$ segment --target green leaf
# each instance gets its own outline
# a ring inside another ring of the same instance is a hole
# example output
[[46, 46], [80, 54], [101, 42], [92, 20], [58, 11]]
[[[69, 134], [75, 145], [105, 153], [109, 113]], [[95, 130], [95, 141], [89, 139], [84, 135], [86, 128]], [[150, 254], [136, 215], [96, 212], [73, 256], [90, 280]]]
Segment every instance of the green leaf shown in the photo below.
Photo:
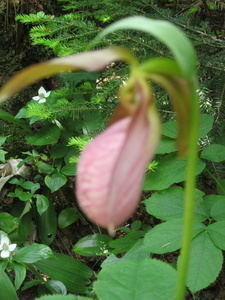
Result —
[[12, 135], [7, 135], [9, 136], [0, 136], [0, 146], [2, 146], [5, 142], [7, 138], [11, 136]]
[[44, 284], [49, 288], [50, 288], [53, 293], [62, 294], [60, 295], [65, 295], [67, 294], [67, 290], [65, 285], [62, 282], [54, 280], [49, 280]]
[[87, 291], [87, 285], [90, 284], [90, 279], [92, 275], [92, 270], [88, 267], [79, 261], [69, 256], [62, 254], [54, 253], [54, 257], [41, 261], [34, 263], [34, 266], [38, 268], [42, 272], [51, 278], [51, 279], [61, 281], [66, 287], [69, 292], [74, 293], [81, 293], [85, 294]]
[[24, 284], [21, 290], [24, 291], [30, 288], [43, 282], [44, 281], [40, 279], [38, 280], [33, 280], [28, 282]]
[[162, 124], [162, 134], [170, 138], [175, 139], [177, 136], [177, 122], [175, 121], [168, 121], [170, 122], [166, 122]]
[[25, 263], [34, 263], [40, 260], [46, 259], [52, 256], [53, 254], [52, 250], [47, 246], [46, 245], [38, 244], [34, 243], [34, 244], [26, 246], [22, 248], [18, 251], [14, 257], [14, 260], [18, 262]]
[[61, 130], [58, 126], [51, 124], [47, 124], [40, 130], [38, 134], [32, 134], [28, 135], [25, 137], [28, 143], [32, 144], [33, 145], [40, 146], [44, 145], [55, 144], [58, 140], [60, 136], [61, 132]]
[[5, 154], [9, 153], [8, 152], [1, 149], [0, 150], [0, 161], [4, 163], [6, 162], [5, 159]]
[[93, 285], [99, 300], [141, 300], [157, 299], [164, 300], [171, 300], [175, 298], [176, 279], [177, 275], [175, 270], [167, 264], [161, 261], [153, 259], [145, 259], [141, 260], [128, 260], [107, 266], [98, 274], [98, 280]]
[[17, 119], [12, 115], [7, 112], [6, 112], [2, 110], [0, 110], [0, 119], [7, 121], [16, 125], [24, 129], [25, 131], [30, 132], [31, 132], [31, 131], [30, 127], [26, 125], [23, 121]]
[[208, 215], [209, 217], [210, 215], [211, 209], [214, 204], [219, 200], [220, 200], [225, 202], [225, 197], [220, 195], [216, 195], [212, 194], [213, 195], [208, 195], [203, 197], [203, 204], [207, 211]]
[[135, 232], [131, 232], [126, 235], [127, 236], [122, 237], [110, 242], [109, 245], [112, 248], [116, 248], [112, 251], [111, 252], [115, 254], [116, 254], [129, 251], [135, 244], [140, 238], [144, 236], [144, 232], [142, 231], [137, 231]]
[[17, 227], [18, 227], [19, 223], [17, 218], [15, 218], [11, 215], [7, 213], [3, 212], [4, 213], [0, 213], [0, 230], [1, 228], [4, 232], [8, 233], [10, 232]]
[[178, 61], [179, 65], [184, 76], [188, 79], [192, 79], [195, 69], [196, 57], [194, 49], [191, 43], [181, 30], [170, 22], [158, 20], [149, 19], [141, 16], [137, 16], [133, 17], [129, 17], [116, 22], [109, 26], [100, 33], [96, 39], [97, 41], [108, 34], [122, 29], [137, 30], [143, 31], [150, 34], [165, 44], [170, 50]]
[[201, 158], [204, 159], [209, 160], [215, 162], [220, 162], [225, 160], [225, 146], [223, 146], [219, 144], [214, 144], [210, 145], [205, 148], [204, 149], [201, 154]]
[[[215, 281], [222, 267], [223, 259], [222, 251], [216, 247], [208, 234], [206, 230], [200, 234], [196, 236], [192, 243], [192, 247], [190, 257], [190, 261], [188, 267], [187, 285], [190, 290], [193, 294], [200, 290], [204, 289], [210, 284]], [[178, 269], [180, 261], [178, 258]]]
[[208, 233], [210, 237], [214, 243], [217, 247], [223, 250], [225, 250], [225, 221], [219, 221], [212, 224], [211, 224], [207, 227]]
[[50, 164], [48, 164], [42, 161], [38, 161], [36, 164], [38, 168], [38, 172], [40, 173], [53, 174], [51, 173], [55, 172], [54, 166], [53, 168]]
[[[151, 171], [147, 172], [146, 176], [144, 181], [143, 190], [162, 190], [167, 188], [172, 185], [172, 184], [181, 182], [185, 180], [186, 174], [186, 160], [184, 159], [178, 159], [176, 155], [177, 154], [169, 154], [162, 158], [157, 166], [157, 170], [155, 172]], [[205, 166], [205, 163], [200, 160], [199, 159], [197, 166], [196, 175], [200, 173], [204, 170]]]
[[[142, 202], [146, 205], [146, 209], [149, 214], [154, 216], [157, 218], [165, 221], [178, 218], [182, 218], [184, 213], [184, 201], [185, 193], [183, 187], [170, 187], [168, 189], [154, 193], [151, 197], [143, 201]], [[202, 198], [199, 194], [197, 189], [196, 191], [195, 198], [195, 209], [194, 207], [195, 220], [201, 222], [205, 221], [208, 215], [206, 210], [202, 203]]]
[[[161, 224], [157, 225], [147, 233], [146, 234], [144, 238], [144, 245], [147, 250], [152, 253], [163, 254], [163, 253], [172, 252], [178, 250], [180, 247], [181, 249], [183, 230], [183, 219], [173, 219]], [[194, 237], [201, 232], [205, 230], [205, 226], [201, 223], [196, 222], [194, 225], [193, 232], [193, 237]]]
[[95, 234], [93, 235], [89, 235], [81, 239], [74, 245], [73, 250], [75, 252], [79, 254], [79, 255], [90, 256], [98, 256], [107, 255], [110, 253], [110, 249], [108, 245], [111, 240], [112, 242], [112, 239], [108, 236], [101, 234]]
[[18, 300], [18, 298], [14, 287], [11, 281], [4, 271], [3, 270], [1, 266], [0, 267], [0, 299], [7, 299], [14, 300]]
[[205, 138], [205, 137], [209, 132], [212, 128], [213, 124], [213, 120], [214, 121], [212, 116], [208, 114], [202, 114], [201, 116], [201, 120], [199, 136], [201, 138]]
[[156, 154], [165, 154], [173, 152], [176, 152], [177, 150], [176, 143], [175, 145], [175, 140], [171, 139], [172, 138], [162, 137], [160, 141], [159, 145], [157, 149]]
[[67, 208], [60, 212], [58, 219], [58, 224], [59, 228], [64, 228], [70, 225], [76, 221], [80, 216], [76, 208], [72, 207], [71, 208]]
[[21, 186], [22, 187], [25, 189], [31, 190], [31, 193], [36, 193], [34, 192], [40, 188], [40, 184], [39, 183], [35, 183], [30, 181], [26, 181], [22, 183]]
[[20, 287], [24, 280], [26, 276], [26, 268], [22, 265], [15, 262], [13, 262], [13, 267], [15, 271], [15, 288], [16, 290]]
[[45, 183], [50, 189], [52, 193], [60, 189], [67, 181], [67, 177], [64, 175], [58, 172], [55, 173], [51, 175], [47, 175], [45, 178]]
[[36, 198], [36, 204], [37, 210], [40, 216], [48, 209], [49, 205], [49, 201], [47, 197], [43, 195], [36, 194], [35, 196]]
[[217, 179], [217, 183], [216, 181], [217, 185], [217, 187], [216, 188], [218, 193], [222, 195], [225, 195], [225, 179]]
[[212, 207], [210, 212], [210, 216], [215, 220], [217, 221], [221, 221], [225, 220], [225, 197], [221, 198], [217, 201], [215, 203]]
[[38, 229], [40, 237], [43, 243], [47, 245], [50, 245], [53, 241], [55, 239], [57, 226], [57, 220], [55, 211], [51, 199], [47, 199], [49, 200], [49, 205], [46, 211], [42, 213], [41, 217], [39, 214], [37, 215], [38, 223]]
[[47, 296], [43, 296], [39, 298], [35, 298], [38, 300], [59, 300], [63, 299], [68, 300], [93, 300], [93, 298], [83, 297], [83, 296], [67, 295], [45, 295]]

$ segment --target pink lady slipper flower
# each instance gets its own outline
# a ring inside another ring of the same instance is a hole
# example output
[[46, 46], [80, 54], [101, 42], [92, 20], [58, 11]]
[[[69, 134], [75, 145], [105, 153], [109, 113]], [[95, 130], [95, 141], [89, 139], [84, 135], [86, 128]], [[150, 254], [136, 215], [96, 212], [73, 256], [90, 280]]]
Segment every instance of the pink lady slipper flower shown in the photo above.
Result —
[[81, 208], [90, 220], [102, 227], [106, 228], [112, 233], [114, 227], [120, 225], [130, 217], [137, 207], [140, 200], [141, 189], [146, 168], [153, 156], [158, 145], [160, 137], [160, 121], [156, 110], [151, 98], [152, 96], [146, 83], [141, 81], [137, 81], [135, 87], [135, 96], [133, 100], [134, 105], [125, 101], [125, 106], [135, 106], [132, 115], [124, 118], [111, 125], [102, 133], [97, 136], [82, 152], [78, 163], [76, 188], [78, 201]]

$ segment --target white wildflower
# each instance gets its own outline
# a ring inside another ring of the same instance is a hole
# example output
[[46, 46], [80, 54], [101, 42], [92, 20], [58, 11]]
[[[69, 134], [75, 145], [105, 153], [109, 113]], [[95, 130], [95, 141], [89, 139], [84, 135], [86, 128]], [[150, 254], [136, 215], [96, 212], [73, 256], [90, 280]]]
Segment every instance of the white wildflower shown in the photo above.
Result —
[[0, 254], [2, 258], [8, 258], [10, 256], [10, 252], [14, 251], [17, 245], [18, 244], [10, 244], [10, 241], [8, 237], [4, 235], [1, 235], [0, 249], [1, 253], [2, 254]]
[[51, 92], [49, 91], [47, 92], [43, 87], [39, 87], [41, 88], [38, 90], [38, 96], [33, 97], [32, 99], [36, 101], [38, 101], [38, 103], [42, 103], [46, 102], [46, 98], [49, 97], [49, 96]]

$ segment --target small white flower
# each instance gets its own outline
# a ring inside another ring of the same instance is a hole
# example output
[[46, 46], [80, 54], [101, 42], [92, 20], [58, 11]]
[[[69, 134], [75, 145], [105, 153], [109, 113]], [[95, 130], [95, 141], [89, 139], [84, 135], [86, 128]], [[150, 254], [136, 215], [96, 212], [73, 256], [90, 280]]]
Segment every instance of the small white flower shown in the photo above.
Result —
[[43, 87], [40, 87], [39, 91], [38, 89], [38, 96], [36, 96], [32, 98], [34, 100], [39, 102], [37, 103], [42, 103], [46, 102], [46, 98], [50, 95], [51, 92], [49, 91], [47, 92]]
[[8, 258], [10, 256], [10, 252], [14, 251], [17, 245], [18, 244], [10, 244], [10, 241], [8, 237], [4, 235], [2, 235], [1, 238], [0, 248], [1, 254], [0, 254], [2, 258]]

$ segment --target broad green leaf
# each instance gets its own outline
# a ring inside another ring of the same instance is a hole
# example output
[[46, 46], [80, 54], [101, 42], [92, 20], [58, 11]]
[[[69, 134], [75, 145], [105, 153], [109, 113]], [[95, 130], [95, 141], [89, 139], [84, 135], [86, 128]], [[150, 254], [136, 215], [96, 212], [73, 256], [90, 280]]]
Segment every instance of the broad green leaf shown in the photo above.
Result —
[[138, 30], [143, 31], [150, 34], [157, 39], [164, 43], [171, 51], [178, 62], [182, 73], [184, 77], [191, 80], [195, 71], [195, 65], [196, 57], [194, 49], [191, 43], [181, 30], [170, 22], [159, 20], [150, 19], [140, 16], [135, 16], [133, 17], [129, 17], [116, 22], [104, 29], [98, 36], [95, 40], [98, 40], [108, 34], [116, 31], [125, 29], [134, 30]]
[[[186, 174], [186, 160], [184, 159], [178, 159], [176, 155], [177, 154], [171, 154], [167, 155], [159, 161], [159, 163], [155, 172], [151, 171], [147, 172], [146, 176], [144, 181], [143, 190], [162, 190], [167, 188], [172, 185], [172, 184], [181, 182], [185, 180]], [[205, 163], [200, 160], [199, 159], [197, 166], [196, 175], [200, 173], [204, 170], [205, 166]]]
[[3, 87], [0, 92], [0, 103], [4, 102], [8, 98], [19, 92], [21, 90], [33, 83], [44, 78], [55, 75], [62, 72], [69, 72], [79, 70], [95, 71], [99, 70], [103, 68], [108, 64], [114, 61], [122, 60], [131, 64], [136, 62], [135, 58], [132, 55], [129, 51], [123, 48], [119, 47], [113, 48], [108, 48], [100, 50], [94, 51], [71, 55], [64, 57], [56, 58], [49, 61], [34, 65], [27, 68], [17, 74], [6, 83]]
[[72, 164], [73, 163], [69, 163], [65, 165], [60, 171], [61, 173], [67, 176], [75, 176], [76, 172], [76, 165], [74, 163]]
[[98, 276], [98, 280], [94, 282], [94, 288], [99, 300], [141, 300], [157, 299], [164, 300], [173, 300], [175, 296], [176, 280], [177, 275], [175, 269], [161, 261], [153, 259], [140, 259], [138, 260], [128, 260], [109, 265], [100, 272]]
[[9, 153], [8, 152], [1, 149], [0, 150], [0, 161], [4, 163], [6, 162], [5, 158], [5, 154]]
[[212, 207], [210, 212], [210, 216], [215, 220], [217, 221], [221, 221], [225, 220], [225, 198], [223, 198], [225, 197], [221, 198], [217, 201], [215, 203]]
[[53, 124], [47, 124], [36, 134], [33, 133], [33, 134], [28, 135], [25, 137], [28, 143], [33, 144], [31, 145], [41, 146], [45, 145], [54, 144], [58, 141], [59, 138], [61, 133], [61, 129], [57, 126]]
[[13, 267], [15, 271], [15, 288], [16, 290], [20, 287], [24, 280], [26, 276], [26, 268], [21, 264], [19, 264], [15, 262], [13, 262]]
[[51, 199], [47, 199], [49, 200], [49, 205], [46, 211], [42, 213], [41, 217], [38, 213], [37, 220], [38, 218], [38, 231], [41, 239], [44, 244], [49, 245], [52, 243], [55, 238], [56, 234], [57, 224], [57, 220], [55, 211]]
[[90, 256], [97, 256], [108, 255], [110, 252], [109, 242], [113, 240], [109, 237], [109, 236], [101, 234], [95, 234], [93, 235], [89, 235], [81, 239], [74, 245], [73, 250], [75, 252], [79, 254], [79, 255]]
[[216, 195], [212, 194], [213, 195], [208, 195], [203, 197], [203, 204], [207, 211], [209, 217], [211, 209], [214, 204], [219, 200], [223, 200], [225, 203], [225, 197], [220, 195]]
[[177, 136], [177, 122], [175, 121], [168, 121], [170, 122], [166, 122], [162, 124], [162, 134], [170, 138], [175, 139]]
[[5, 142], [7, 138], [11, 136], [12, 135], [7, 135], [9, 136], [0, 136], [0, 146], [2, 146]]
[[68, 226], [75, 222], [80, 216], [76, 208], [72, 207], [71, 208], [67, 208], [60, 212], [58, 219], [58, 224], [59, 228], [63, 228]]
[[35, 183], [30, 181], [26, 181], [22, 183], [21, 186], [25, 189], [31, 190], [31, 193], [35, 193], [36, 190], [40, 188], [40, 184], [39, 183]]
[[[208, 233], [206, 230], [195, 237], [192, 243], [192, 247], [191, 251], [189, 265], [188, 264], [187, 286], [193, 294], [200, 290], [204, 289], [213, 282], [215, 281], [222, 267], [223, 259], [222, 251], [215, 246]], [[178, 258], [178, 269], [180, 260]]]
[[52, 250], [47, 246], [46, 245], [38, 244], [34, 243], [34, 244], [26, 246], [22, 248], [18, 251], [14, 257], [14, 260], [18, 262], [25, 263], [34, 263], [41, 260], [46, 259], [52, 256], [53, 254]]
[[7, 121], [16, 125], [24, 129], [25, 131], [30, 132], [31, 132], [31, 131], [30, 127], [26, 125], [23, 121], [19, 120], [12, 115], [7, 112], [6, 112], [2, 110], [0, 110], [0, 119]]
[[[183, 187], [170, 187], [168, 189], [154, 193], [151, 197], [143, 201], [142, 202], [146, 205], [146, 209], [149, 214], [154, 216], [157, 218], [165, 221], [178, 218], [182, 218], [184, 213], [184, 203], [185, 193]], [[199, 195], [198, 190], [196, 190], [195, 199], [195, 209], [194, 207], [195, 220], [201, 222], [205, 221], [207, 217], [207, 212], [205, 208], [201, 202], [202, 198]]]
[[[172, 252], [181, 248], [183, 231], [183, 219], [174, 219], [157, 225], [146, 234], [144, 238], [144, 245], [146, 249], [147, 250], [152, 253], [163, 254], [163, 253]], [[201, 223], [196, 222], [194, 225], [193, 232], [193, 237], [194, 237], [198, 234], [206, 229], [205, 227], [206, 226]]]
[[45, 178], [45, 184], [48, 186], [52, 193], [60, 189], [67, 181], [67, 180], [66, 176], [58, 172], [55, 173], [51, 175], [47, 175]]
[[62, 282], [54, 280], [49, 280], [44, 284], [50, 288], [52, 292], [58, 294], [65, 295], [67, 294], [67, 290], [65, 286]]
[[217, 183], [216, 181], [217, 185], [217, 187], [216, 188], [218, 193], [222, 195], [225, 195], [225, 179], [217, 179]]
[[203, 114], [202, 113], [201, 118], [199, 137], [201, 138], [205, 138], [205, 137], [209, 132], [212, 128], [213, 126], [213, 117], [211, 115], [207, 114]]
[[59, 300], [63, 299], [68, 300], [93, 300], [93, 298], [83, 297], [83, 296], [67, 295], [45, 295], [47, 296], [43, 296], [39, 298], [36, 298], [36, 300]]
[[49, 201], [47, 197], [43, 195], [36, 194], [35, 196], [36, 198], [36, 204], [37, 210], [40, 216], [48, 209], [49, 205]]
[[208, 233], [210, 237], [214, 243], [217, 247], [223, 250], [225, 250], [225, 220], [223, 221], [219, 221], [209, 225], [207, 228]]
[[[24, 213], [22, 217], [20, 217], [20, 221], [18, 229], [18, 235], [21, 242], [24, 243], [26, 240], [27, 242], [28, 235], [30, 234], [32, 222], [31, 216], [31, 212], [27, 211], [29, 212]], [[31, 206], [29, 202], [28, 203], [27, 201], [26, 206], [29, 206], [31, 209]]]
[[36, 164], [38, 168], [39, 173], [53, 174], [51, 173], [55, 172], [54, 166], [53, 168], [50, 164], [48, 164], [42, 161], [38, 161]]
[[115, 249], [111, 251], [112, 253], [116, 254], [129, 251], [135, 244], [140, 238], [144, 236], [144, 232], [142, 231], [137, 231], [135, 232], [131, 232], [129, 233], [125, 236], [112, 241], [109, 244], [110, 247]]
[[204, 149], [201, 154], [201, 158], [204, 159], [209, 160], [215, 162], [220, 162], [225, 160], [225, 146], [218, 144], [213, 144], [211, 145], [210, 145], [205, 148]]
[[[212, 128], [213, 124], [213, 119], [211, 115], [206, 114], [202, 114], [201, 117], [200, 129], [199, 134], [199, 138], [204, 138], [207, 134]], [[175, 121], [169, 121], [162, 124], [162, 134], [170, 138], [175, 139], [177, 136], [177, 122]]]
[[81, 293], [85, 294], [88, 290], [87, 285], [90, 284], [90, 279], [92, 275], [92, 270], [88, 267], [79, 261], [69, 256], [62, 254], [54, 253], [54, 257], [41, 261], [34, 263], [34, 266], [38, 268], [42, 272], [51, 278], [51, 279], [61, 281], [66, 287], [69, 292], [74, 293]]
[[11, 281], [5, 272], [0, 265], [0, 299], [3, 299], [18, 300], [18, 298], [14, 287]]
[[162, 137], [160, 141], [159, 145], [157, 149], [156, 154], [165, 154], [175, 152], [178, 150], [175, 143], [175, 140], [171, 139], [172, 138]]
[[10, 232], [17, 227], [18, 227], [19, 223], [17, 218], [15, 218], [11, 215], [9, 213], [3, 212], [4, 213], [0, 213], [0, 229], [1, 229], [5, 232], [7, 233]]
[[24, 291], [30, 288], [43, 282], [44, 281], [40, 279], [38, 280], [33, 280], [28, 282], [24, 284], [21, 290]]

